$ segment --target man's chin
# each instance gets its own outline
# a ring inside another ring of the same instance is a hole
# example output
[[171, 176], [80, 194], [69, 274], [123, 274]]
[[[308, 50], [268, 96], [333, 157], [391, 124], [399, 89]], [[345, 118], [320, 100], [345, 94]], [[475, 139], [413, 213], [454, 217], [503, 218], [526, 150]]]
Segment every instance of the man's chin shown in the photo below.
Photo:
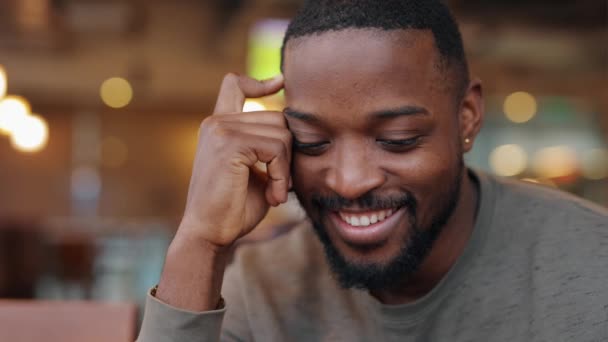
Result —
[[[390, 239], [371, 243], [361, 244], [349, 242], [338, 237], [334, 237], [330, 236], [330, 240], [331, 246], [344, 261], [353, 267], [362, 267], [360, 268], [372, 267], [383, 268], [389, 265], [392, 261], [396, 259], [401, 251], [401, 247], [396, 244], [392, 244]], [[399, 241], [403, 241], [403, 239], [399, 239]]]
[[394, 235], [386, 239], [381, 239], [372, 243], [352, 243], [335, 232], [332, 222], [328, 221], [326, 225], [314, 224], [315, 230], [323, 245], [328, 262], [339, 283], [345, 288], [359, 288], [372, 290], [383, 289], [400, 282], [417, 268], [416, 258], [411, 258], [409, 250], [409, 230], [413, 227], [408, 223], [399, 226], [407, 232], [401, 234], [397, 234], [401, 229], [396, 229]]

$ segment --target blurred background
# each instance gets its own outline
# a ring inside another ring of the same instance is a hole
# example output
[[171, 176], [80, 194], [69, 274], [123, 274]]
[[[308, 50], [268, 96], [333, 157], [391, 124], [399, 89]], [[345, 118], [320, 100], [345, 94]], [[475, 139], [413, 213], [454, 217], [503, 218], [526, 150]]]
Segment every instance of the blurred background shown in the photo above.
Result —
[[[301, 0], [4, 0], [0, 1], [0, 177], [0, 298], [85, 299], [143, 302], [147, 290], [157, 282], [165, 251], [183, 212], [199, 124], [212, 109], [222, 77], [228, 71], [246, 72], [255, 77], [268, 77], [277, 73], [283, 32]], [[608, 13], [606, 1], [448, 0], [461, 24], [472, 73], [484, 80], [487, 114], [485, 127], [467, 159], [471, 166], [494, 173], [563, 189], [608, 207]], [[303, 219], [293, 200], [289, 204], [274, 210], [250, 239], [263, 239], [274, 235], [292, 221]], [[246, 103], [247, 110], [282, 109], [280, 96]]]

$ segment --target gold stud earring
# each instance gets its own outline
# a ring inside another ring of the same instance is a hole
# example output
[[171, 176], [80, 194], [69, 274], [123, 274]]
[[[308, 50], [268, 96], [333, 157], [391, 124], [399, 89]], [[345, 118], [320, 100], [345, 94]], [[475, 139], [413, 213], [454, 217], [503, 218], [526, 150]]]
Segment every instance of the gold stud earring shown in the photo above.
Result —
[[468, 138], [465, 138], [464, 142], [466, 143], [464, 144], [468, 144], [472, 141]]

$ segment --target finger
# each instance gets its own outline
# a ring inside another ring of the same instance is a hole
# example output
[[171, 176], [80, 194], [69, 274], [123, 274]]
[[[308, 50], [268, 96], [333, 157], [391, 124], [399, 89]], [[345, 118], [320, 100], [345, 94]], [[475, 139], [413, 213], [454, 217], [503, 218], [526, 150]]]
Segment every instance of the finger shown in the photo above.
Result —
[[276, 205], [287, 202], [288, 194], [290, 186], [289, 182], [290, 176], [290, 171], [289, 167], [290, 163], [287, 162], [286, 158], [275, 158], [269, 163], [267, 165], [268, 185], [266, 189], [266, 196], [267, 200], [270, 198], [274, 199], [275, 203], [268, 202], [272, 205]]
[[285, 128], [274, 125], [252, 123], [236, 122], [223, 122], [223, 129], [239, 132], [252, 136], [269, 137], [278, 140], [282, 142], [287, 153], [287, 159], [289, 163], [291, 161], [292, 143], [292, 133]]
[[273, 125], [282, 127], [287, 128], [287, 123], [283, 113], [274, 111], [258, 111], [256, 112], [238, 113], [230, 115], [217, 115], [214, 119], [226, 122], [240, 122], [254, 124], [258, 124]]
[[280, 74], [270, 79], [261, 81], [242, 75], [238, 75], [230, 73], [225, 76], [221, 86], [214, 112], [214, 114], [233, 113], [242, 112], [243, 106], [246, 98], [257, 98], [273, 94], [282, 89], [284, 80], [282, 75]]
[[262, 162], [267, 164], [267, 178], [266, 199], [269, 204], [273, 206], [286, 202], [287, 198], [290, 173], [290, 164], [289, 157], [290, 151], [286, 149], [284, 143], [279, 139], [227, 130], [234, 140], [240, 140], [239, 145], [245, 147], [243, 154], [248, 159], [246, 163], [251, 170], [257, 161]]

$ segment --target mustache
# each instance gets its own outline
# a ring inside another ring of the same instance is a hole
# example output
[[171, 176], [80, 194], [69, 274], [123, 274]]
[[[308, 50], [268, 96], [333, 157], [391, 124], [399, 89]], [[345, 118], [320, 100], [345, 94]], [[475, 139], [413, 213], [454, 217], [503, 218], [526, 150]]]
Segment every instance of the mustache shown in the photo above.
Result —
[[332, 195], [313, 194], [311, 198], [312, 204], [318, 209], [322, 211], [338, 211], [342, 209], [355, 207], [360, 208], [363, 210], [379, 210], [404, 207], [407, 207], [410, 212], [416, 212], [417, 201], [411, 192], [402, 192], [402, 193], [388, 196], [384, 196], [372, 193], [368, 193], [354, 200], [348, 199], [336, 194]]

